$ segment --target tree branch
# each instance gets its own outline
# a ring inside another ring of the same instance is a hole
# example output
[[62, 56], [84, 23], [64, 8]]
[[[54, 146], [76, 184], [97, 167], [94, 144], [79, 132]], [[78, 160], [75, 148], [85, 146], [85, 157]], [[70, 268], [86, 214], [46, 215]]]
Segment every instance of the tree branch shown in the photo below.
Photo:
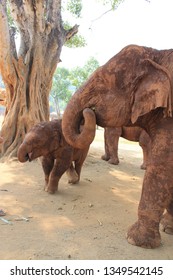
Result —
[[70, 29], [65, 31], [65, 41], [67, 41], [71, 39], [74, 35], [78, 33], [79, 24], [78, 26], [77, 24], [75, 25]]
[[112, 8], [106, 11], [96, 18], [91, 21], [91, 24], [89, 28], [90, 30], [91, 28], [93, 24], [93, 23], [101, 18], [106, 14], [112, 11]]
[[[45, 2], [47, 2], [47, 21], [50, 23], [54, 23], [55, 25], [59, 22], [61, 21], [61, 0], [50, 0]], [[60, 26], [57, 27], [60, 29]]]
[[11, 0], [10, 2], [11, 12], [13, 16], [13, 18], [19, 28], [19, 29], [24, 30], [26, 26], [23, 24], [27, 22], [27, 16], [24, 9], [23, 2], [24, 1], [15, 0]]
[[45, 30], [45, 20], [44, 16], [43, 16], [45, 12], [44, 1], [35, 1], [36, 17], [37, 28], [39, 32], [43, 33]]
[[[13, 16], [13, 18], [17, 25], [20, 33], [20, 46], [18, 54], [19, 58], [20, 56], [25, 57], [25, 56], [29, 49], [31, 45], [31, 41], [32, 36], [29, 35], [33, 32], [30, 31], [29, 33], [29, 30], [33, 29], [33, 22], [32, 18], [34, 17], [30, 14], [29, 15], [29, 19], [28, 21], [28, 17], [24, 8], [23, 2], [24, 1], [15, 0], [11, 0], [11, 6], [10, 4], [11, 10], [11, 12]], [[27, 6], [29, 1], [26, 1], [26, 2], [25, 6]], [[27, 7], [25, 7], [26, 8], [27, 10]]]

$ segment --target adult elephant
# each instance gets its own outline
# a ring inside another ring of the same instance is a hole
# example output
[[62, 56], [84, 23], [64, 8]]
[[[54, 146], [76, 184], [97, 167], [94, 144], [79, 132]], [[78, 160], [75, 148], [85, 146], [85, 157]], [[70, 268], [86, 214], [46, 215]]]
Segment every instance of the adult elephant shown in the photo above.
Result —
[[[141, 198], [138, 209], [138, 220], [129, 229], [127, 235], [128, 242], [135, 245], [147, 248], [154, 248], [159, 246], [161, 242], [161, 238], [159, 230], [159, 224], [161, 221], [165, 232], [173, 233], [173, 145], [173, 135], [172, 98], [173, 88], [172, 84], [173, 76], [173, 49], [167, 50], [159, 50], [135, 45], [131, 45], [124, 48], [104, 65], [96, 70], [83, 86], [78, 89], [69, 102], [64, 113], [62, 124], [63, 132], [67, 142], [75, 147], [82, 148], [89, 144], [93, 141], [95, 134], [95, 128], [96, 124], [103, 127], [138, 126], [146, 130], [151, 139], [151, 158], [146, 170], [143, 182]], [[83, 117], [85, 122], [82, 134], [79, 130], [79, 124]], [[167, 210], [163, 217], [164, 209]]]
[[128, 140], [136, 142], [138, 142], [142, 149], [143, 153], [143, 162], [141, 165], [141, 169], [146, 169], [147, 163], [149, 159], [150, 153], [150, 138], [146, 131], [140, 127], [130, 127], [122, 126], [124, 127], [119, 127], [111, 128], [113, 127], [108, 127], [104, 129], [104, 135], [105, 153], [101, 158], [111, 164], [117, 165], [119, 164], [118, 149], [119, 138], [121, 137]]

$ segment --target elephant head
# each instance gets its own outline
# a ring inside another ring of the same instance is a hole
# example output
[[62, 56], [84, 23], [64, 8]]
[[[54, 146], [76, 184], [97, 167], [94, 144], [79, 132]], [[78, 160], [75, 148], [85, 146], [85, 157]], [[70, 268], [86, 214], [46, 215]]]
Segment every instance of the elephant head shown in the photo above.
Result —
[[20, 162], [26, 162], [27, 160], [31, 161], [41, 156], [45, 156], [54, 151], [61, 145], [62, 140], [61, 135], [62, 135], [61, 128], [57, 123], [57, 120], [54, 120], [50, 122], [42, 122], [33, 126], [27, 134], [26, 134], [24, 139], [18, 150], [18, 151], [17, 155]]
[[[154, 110], [160, 107], [161, 113], [165, 116], [172, 116], [172, 104], [171, 100], [172, 88], [171, 82], [172, 78], [172, 74], [170, 68], [173, 63], [173, 57], [172, 50], [159, 50], [133, 45], [131, 45], [124, 48], [104, 65], [95, 71], [84, 85], [78, 89], [72, 97], [67, 106], [64, 113], [62, 123], [63, 134], [69, 144], [76, 148], [83, 148], [90, 144], [94, 138], [95, 132], [95, 128], [96, 122], [99, 126], [106, 127], [116, 127], [132, 125], [139, 125], [139, 120]], [[84, 119], [84, 124], [82, 132], [78, 128], [82, 118]]]

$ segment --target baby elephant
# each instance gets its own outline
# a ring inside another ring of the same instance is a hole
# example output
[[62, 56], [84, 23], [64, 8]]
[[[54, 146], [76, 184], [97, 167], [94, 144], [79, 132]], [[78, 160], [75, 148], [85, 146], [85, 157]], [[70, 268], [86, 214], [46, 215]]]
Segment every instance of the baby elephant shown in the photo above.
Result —
[[42, 122], [32, 127], [30, 131], [26, 135], [23, 142], [20, 146], [18, 150], [18, 158], [20, 162], [32, 161], [37, 158], [42, 156], [42, 165], [45, 176], [45, 190], [51, 193], [55, 193], [58, 188], [58, 183], [62, 175], [63, 175], [66, 171], [69, 179], [68, 182], [74, 184], [80, 181], [80, 177], [81, 169], [88, 152], [89, 146], [84, 149], [76, 149], [72, 147], [66, 142], [62, 132], [61, 124], [61, 120], [57, 119], [47, 122]]

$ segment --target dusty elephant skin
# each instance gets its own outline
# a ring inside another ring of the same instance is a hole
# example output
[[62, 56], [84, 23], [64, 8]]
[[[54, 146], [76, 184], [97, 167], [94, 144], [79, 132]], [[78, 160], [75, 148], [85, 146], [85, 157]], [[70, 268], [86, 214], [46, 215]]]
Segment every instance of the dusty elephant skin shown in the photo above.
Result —
[[[143, 182], [141, 198], [139, 203], [138, 212], [138, 219], [136, 223], [130, 227], [127, 233], [127, 239], [129, 243], [146, 248], [155, 248], [161, 244], [161, 239], [159, 231], [159, 222], [163, 224], [164, 229], [169, 228], [170, 234], [173, 227], [173, 222], [171, 218], [173, 217], [173, 188], [172, 184], [173, 180], [173, 123], [172, 110], [173, 90], [172, 86], [173, 72], [173, 50], [159, 50], [133, 45], [124, 48], [104, 65], [96, 70], [88, 80], [72, 97], [64, 113], [62, 124], [63, 133], [68, 143], [79, 148], [83, 148], [91, 143], [94, 138], [95, 132], [95, 122], [102, 127], [138, 126], [142, 128], [148, 133], [151, 140], [151, 157], [146, 170]], [[78, 131], [79, 124], [82, 118], [86, 119], [82, 133]], [[163, 216], [164, 209], [168, 214]]]
[[139, 127], [128, 127], [122, 126], [124, 127], [119, 127], [113, 128], [109, 127], [104, 129], [104, 137], [105, 149], [105, 153], [101, 158], [111, 164], [118, 165], [119, 163], [118, 151], [118, 147], [119, 137], [122, 137], [126, 139], [131, 141], [138, 142], [142, 149], [143, 153], [143, 162], [141, 166], [141, 169], [146, 169], [146, 168], [150, 153], [150, 138], [146, 131], [143, 129]]
[[68, 182], [74, 184], [79, 182], [80, 178], [81, 169], [84, 161], [87, 155], [89, 149], [89, 145], [83, 149], [76, 149], [70, 146], [65, 140], [62, 133], [61, 120], [53, 120], [49, 122], [43, 122], [36, 125], [31, 128], [31, 129], [26, 135], [23, 142], [20, 146], [18, 150], [18, 158], [20, 162], [26, 162], [27, 160], [31, 161], [37, 158], [42, 156], [42, 165], [45, 176], [45, 190], [51, 193], [57, 192], [59, 180], [66, 171], [69, 179]]

